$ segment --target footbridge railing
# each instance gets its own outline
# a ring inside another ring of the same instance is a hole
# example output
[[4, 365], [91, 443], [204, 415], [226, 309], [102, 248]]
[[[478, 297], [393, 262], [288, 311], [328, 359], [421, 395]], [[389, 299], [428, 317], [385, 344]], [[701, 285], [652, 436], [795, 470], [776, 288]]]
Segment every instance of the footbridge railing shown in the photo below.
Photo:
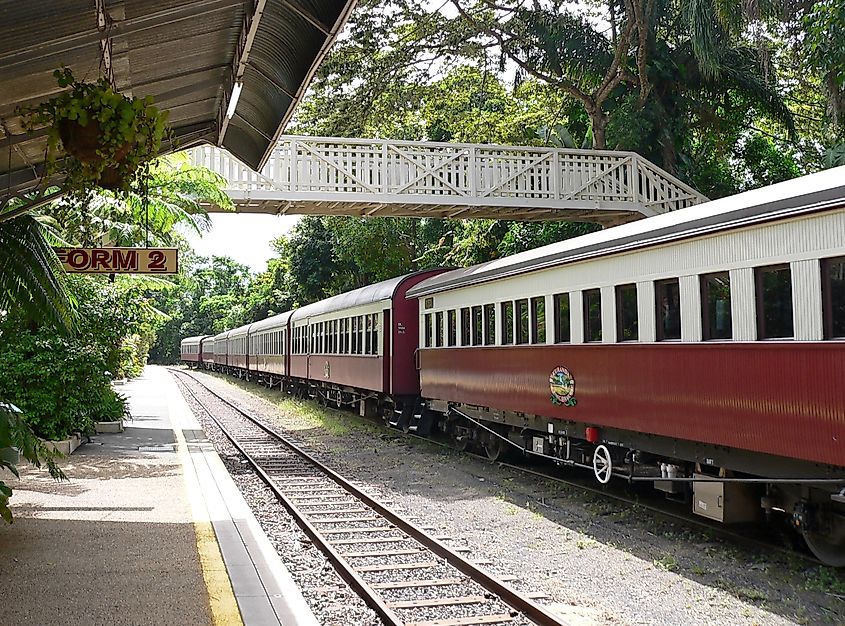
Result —
[[706, 200], [700, 193], [636, 154], [628, 152], [405, 141], [283, 136], [261, 172], [253, 171], [223, 151], [208, 146], [192, 150], [192, 161], [218, 172], [228, 180], [227, 192], [240, 212], [295, 214], [368, 215], [546, 220], [592, 221], [610, 225], [688, 207]]

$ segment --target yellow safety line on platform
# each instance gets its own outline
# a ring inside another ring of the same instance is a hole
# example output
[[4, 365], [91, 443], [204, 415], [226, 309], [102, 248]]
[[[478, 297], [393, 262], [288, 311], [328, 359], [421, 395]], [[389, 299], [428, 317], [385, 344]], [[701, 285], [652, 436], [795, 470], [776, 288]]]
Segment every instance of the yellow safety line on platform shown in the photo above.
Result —
[[212, 615], [212, 621], [215, 626], [243, 626], [243, 622], [219, 546], [213, 526], [209, 519], [208, 512], [199, 493], [199, 486], [196, 476], [189, 476], [189, 470], [193, 465], [184, 436], [178, 428], [174, 428], [179, 457], [184, 470], [185, 486], [191, 507], [197, 547], [202, 573], [209, 596], [209, 603]]

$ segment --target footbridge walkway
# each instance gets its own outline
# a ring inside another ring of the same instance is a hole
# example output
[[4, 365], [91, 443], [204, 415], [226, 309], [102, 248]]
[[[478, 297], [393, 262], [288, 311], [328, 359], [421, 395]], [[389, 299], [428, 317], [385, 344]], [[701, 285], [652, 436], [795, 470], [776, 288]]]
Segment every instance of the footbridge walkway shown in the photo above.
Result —
[[512, 219], [529, 221], [552, 220], [587, 221], [613, 225], [702, 203], [706, 198], [684, 183], [634, 153], [628, 152], [386, 140], [282, 136], [259, 173], [215, 147], [198, 147], [191, 152], [193, 163], [216, 171], [228, 180], [227, 192], [239, 212], [245, 213]]

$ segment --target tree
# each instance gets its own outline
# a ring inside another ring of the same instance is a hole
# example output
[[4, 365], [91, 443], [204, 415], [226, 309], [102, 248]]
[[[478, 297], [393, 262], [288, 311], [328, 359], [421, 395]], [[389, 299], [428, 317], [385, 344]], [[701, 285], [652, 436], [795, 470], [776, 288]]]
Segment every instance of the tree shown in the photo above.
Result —
[[179, 275], [169, 279], [175, 288], [154, 294], [156, 308], [168, 312], [168, 318], [157, 326], [155, 339], [150, 349], [150, 360], [159, 363], [178, 363], [180, 340], [186, 336], [213, 335], [252, 321], [247, 302], [247, 291], [252, 277], [248, 267], [228, 257], [215, 256], [210, 258], [199, 257], [187, 252], [183, 257]]
[[93, 195], [84, 206], [74, 196], [53, 204], [45, 213], [54, 219], [63, 237], [75, 245], [88, 246], [108, 245], [127, 246], [152, 245], [173, 245], [176, 225], [182, 225], [201, 233], [211, 226], [203, 204], [214, 204], [227, 209], [232, 207], [231, 201], [224, 192], [226, 181], [219, 175], [205, 168], [190, 166], [185, 155], [175, 155], [157, 160], [151, 167], [152, 177], [144, 195], [139, 189], [117, 195], [106, 191]]
[[[4, 214], [0, 213], [0, 316], [9, 311], [19, 310], [34, 323], [46, 323], [61, 332], [68, 333], [74, 328], [77, 319], [75, 313], [76, 301], [67, 291], [65, 274], [55, 254], [45, 236], [42, 225], [36, 217], [25, 214], [9, 219], [3, 219]], [[14, 204], [4, 213], [9, 216], [15, 208]]]

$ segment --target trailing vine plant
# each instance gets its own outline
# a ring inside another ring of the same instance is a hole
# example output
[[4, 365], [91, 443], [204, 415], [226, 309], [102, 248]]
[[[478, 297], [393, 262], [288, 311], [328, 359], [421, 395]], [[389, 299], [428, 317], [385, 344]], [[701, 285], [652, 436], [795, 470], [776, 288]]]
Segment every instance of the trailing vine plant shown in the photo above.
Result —
[[[150, 176], [149, 164], [158, 154], [163, 140], [171, 138], [167, 122], [167, 111], [161, 111], [153, 105], [152, 97], [130, 98], [116, 91], [106, 78], [101, 78], [93, 83], [76, 81], [70, 68], [64, 67], [53, 72], [58, 83], [65, 91], [45, 102], [22, 111], [26, 129], [31, 131], [44, 126], [49, 127], [47, 153], [48, 173], [61, 172], [66, 174], [64, 188], [67, 193], [78, 198], [85, 198], [97, 187], [110, 189], [118, 193], [142, 188], [141, 182]], [[58, 160], [63, 153], [65, 158]]]

